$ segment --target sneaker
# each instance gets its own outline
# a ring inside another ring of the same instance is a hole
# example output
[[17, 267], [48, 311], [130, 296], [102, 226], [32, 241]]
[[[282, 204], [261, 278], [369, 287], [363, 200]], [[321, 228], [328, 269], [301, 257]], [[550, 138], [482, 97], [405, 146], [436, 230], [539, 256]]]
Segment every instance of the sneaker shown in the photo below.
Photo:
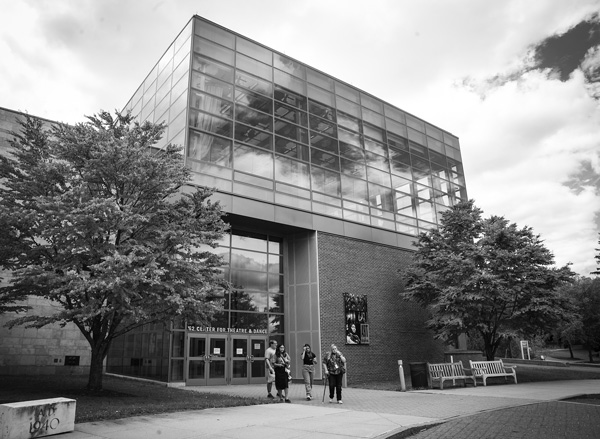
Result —
[[310, 401], [312, 399], [311, 395], [307, 395], [306, 398], [307, 401]]
[[336, 402], [339, 404], [343, 404], [343, 402], [344, 401], [340, 400]]
[[289, 399], [285, 399], [285, 403], [291, 403], [291, 400]]
[[329, 401], [329, 403], [333, 403], [334, 402], [332, 398], [330, 398]]
[[274, 397], [270, 392], [267, 396], [267, 398], [272, 399], [274, 399]]

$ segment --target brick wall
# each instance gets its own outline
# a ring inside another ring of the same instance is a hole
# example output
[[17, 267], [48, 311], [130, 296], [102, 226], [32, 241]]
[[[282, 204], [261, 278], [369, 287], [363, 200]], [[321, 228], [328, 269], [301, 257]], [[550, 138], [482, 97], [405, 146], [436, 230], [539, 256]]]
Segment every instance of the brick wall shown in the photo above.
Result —
[[[444, 346], [433, 339], [433, 334], [423, 326], [428, 315], [419, 305], [401, 300], [398, 295], [402, 287], [402, 282], [398, 271], [409, 264], [412, 252], [401, 249], [324, 233], [318, 233], [318, 252], [321, 330], [321, 341], [323, 352], [328, 351], [331, 343], [335, 343], [346, 357], [348, 366], [347, 384], [371, 381], [399, 380], [397, 360], [404, 360], [405, 374], [409, 371], [408, 362], [443, 361]], [[346, 345], [343, 292], [357, 295], [367, 294], [368, 310], [368, 322], [370, 326], [370, 345]]]

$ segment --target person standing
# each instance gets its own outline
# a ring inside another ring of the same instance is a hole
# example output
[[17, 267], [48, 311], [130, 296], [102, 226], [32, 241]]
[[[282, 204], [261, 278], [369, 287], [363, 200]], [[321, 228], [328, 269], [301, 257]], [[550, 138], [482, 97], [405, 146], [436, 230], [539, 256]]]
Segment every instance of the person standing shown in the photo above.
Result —
[[336, 395], [338, 404], [343, 404], [342, 397], [342, 382], [345, 371], [346, 364], [346, 360], [335, 344], [331, 344], [331, 349], [322, 359], [325, 378], [329, 380], [329, 393], [330, 403], [333, 403], [334, 391]]
[[309, 344], [305, 344], [302, 352], [301, 356], [303, 363], [302, 375], [303, 375], [306, 392], [306, 399], [311, 401], [312, 397], [312, 392], [314, 373], [314, 366], [317, 362], [316, 355], [312, 352]]
[[285, 345], [279, 345], [274, 356], [272, 358], [272, 366], [275, 371], [275, 384], [280, 401], [281, 403], [285, 400], [286, 404], [291, 402], [288, 397], [289, 379], [289, 371], [291, 363], [290, 357], [285, 350]]
[[265, 363], [267, 379], [267, 393], [268, 391], [267, 397], [270, 399], [275, 399], [271, 392], [273, 383], [275, 380], [275, 372], [271, 360], [274, 355], [275, 355], [277, 346], [277, 341], [271, 340], [268, 347], [265, 352]]

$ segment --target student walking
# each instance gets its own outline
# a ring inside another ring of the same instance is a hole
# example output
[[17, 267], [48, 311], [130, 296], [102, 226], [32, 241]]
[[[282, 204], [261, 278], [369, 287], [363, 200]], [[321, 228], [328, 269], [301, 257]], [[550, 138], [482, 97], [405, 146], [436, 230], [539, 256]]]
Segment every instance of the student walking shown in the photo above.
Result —
[[288, 396], [288, 392], [290, 377], [289, 373], [291, 362], [290, 357], [285, 350], [284, 345], [279, 345], [274, 356], [272, 358], [272, 366], [275, 371], [275, 384], [280, 401], [282, 403], [285, 399], [286, 404], [291, 402]]
[[271, 360], [274, 355], [275, 355], [277, 346], [277, 341], [271, 340], [268, 347], [265, 352], [265, 362], [267, 381], [267, 397], [271, 399], [275, 399], [271, 392], [273, 383], [275, 380], [275, 372]]
[[323, 358], [323, 366], [325, 378], [329, 380], [329, 393], [330, 403], [333, 403], [334, 393], [336, 394], [338, 404], [343, 404], [342, 397], [342, 382], [345, 371], [346, 364], [346, 360], [335, 344], [331, 344], [331, 349]]
[[312, 392], [314, 373], [314, 367], [317, 362], [316, 355], [312, 352], [309, 344], [305, 344], [302, 351], [301, 356], [303, 362], [302, 375], [303, 375], [306, 393], [306, 399], [310, 401], [312, 398]]

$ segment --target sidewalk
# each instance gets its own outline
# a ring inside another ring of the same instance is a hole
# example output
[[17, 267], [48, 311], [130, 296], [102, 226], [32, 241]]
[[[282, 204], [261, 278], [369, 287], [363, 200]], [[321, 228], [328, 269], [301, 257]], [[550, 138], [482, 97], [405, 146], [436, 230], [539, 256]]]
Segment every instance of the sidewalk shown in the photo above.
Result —
[[[528, 422], [535, 425], [543, 421], [541, 417], [550, 417], [557, 407], [567, 407], [571, 417], [578, 421], [586, 420], [598, 432], [600, 428], [600, 406], [553, 402], [561, 399], [584, 394], [600, 394], [600, 380], [580, 380], [495, 385], [439, 390], [427, 390], [407, 392], [396, 392], [349, 388], [343, 389], [344, 405], [330, 404], [326, 394], [325, 403], [321, 402], [324, 387], [316, 386], [313, 401], [305, 401], [303, 384], [292, 384], [290, 390], [291, 404], [279, 403], [254, 406], [212, 409], [137, 417], [111, 421], [76, 424], [74, 432], [61, 435], [66, 439], [194, 439], [209, 438], [222, 439], [245, 438], [277, 439], [312, 438], [336, 439], [351, 438], [388, 438], [401, 435], [404, 430], [455, 420], [418, 434], [415, 439], [453, 437], [448, 430], [440, 436], [435, 436], [437, 430], [450, 426], [465, 427], [456, 421], [471, 419], [470, 415], [481, 414], [488, 417], [502, 409], [526, 408], [517, 409], [516, 413], [529, 413]], [[244, 396], [262, 396], [265, 392], [265, 385], [249, 385], [245, 386], [185, 387], [187, 391], [223, 393]], [[521, 437], [539, 437], [531, 435], [512, 436], [503, 430], [502, 438]], [[583, 418], [576, 417], [577, 406], [583, 407]], [[511, 418], [503, 415], [501, 425], [505, 426]], [[588, 407], [596, 407], [596, 412], [589, 413]], [[464, 430], [460, 437], [483, 437], [465, 435]], [[539, 407], [538, 411], [526, 407]], [[576, 436], [553, 436], [558, 437], [580, 437]]]

